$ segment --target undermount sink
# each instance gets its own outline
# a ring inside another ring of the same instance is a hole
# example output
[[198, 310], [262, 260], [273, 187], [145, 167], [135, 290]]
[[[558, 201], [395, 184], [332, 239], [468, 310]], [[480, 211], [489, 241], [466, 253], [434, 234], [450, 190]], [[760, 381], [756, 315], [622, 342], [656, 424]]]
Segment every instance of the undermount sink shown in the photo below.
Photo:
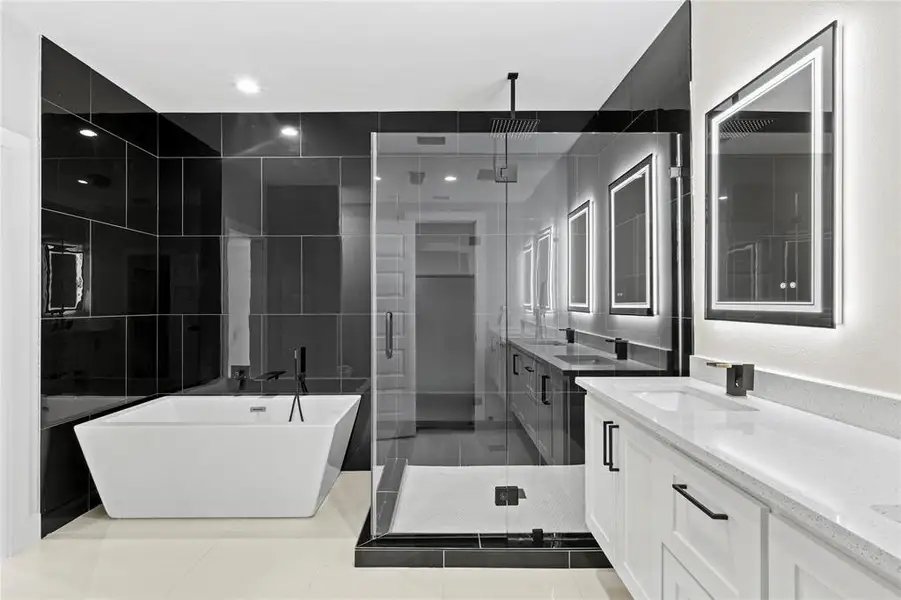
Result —
[[605, 365], [612, 364], [612, 361], [601, 357], [590, 355], [565, 355], [555, 355], [556, 358], [568, 363], [576, 365]]
[[632, 393], [640, 400], [667, 412], [686, 411], [756, 411], [757, 409], [736, 402], [687, 387], [656, 390], [636, 391]]

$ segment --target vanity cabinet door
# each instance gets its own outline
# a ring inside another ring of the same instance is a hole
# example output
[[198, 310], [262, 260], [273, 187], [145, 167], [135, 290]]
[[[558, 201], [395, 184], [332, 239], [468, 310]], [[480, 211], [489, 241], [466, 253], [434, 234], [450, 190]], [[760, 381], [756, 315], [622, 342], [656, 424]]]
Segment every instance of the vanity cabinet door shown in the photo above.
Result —
[[608, 458], [618, 472], [620, 489], [619, 514], [620, 526], [618, 544], [618, 573], [636, 600], [653, 600], [660, 597], [659, 588], [659, 556], [661, 545], [661, 538], [654, 501], [661, 496], [661, 479], [658, 474], [660, 461], [655, 450], [656, 443], [646, 435], [627, 424], [619, 422], [608, 429], [608, 436], [614, 436], [610, 445], [614, 452]]
[[662, 584], [663, 588], [661, 596], [663, 600], [715, 600], [672, 554], [664, 546], [663, 553], [663, 568]]
[[894, 600], [901, 598], [901, 591], [893, 589], [856, 565], [781, 519], [771, 515], [769, 522], [769, 595], [771, 600]]
[[585, 499], [586, 521], [589, 530], [610, 561], [614, 564], [617, 558], [616, 540], [618, 479], [618, 473], [611, 471], [606, 463], [609, 452], [608, 440], [606, 432], [613, 417], [602, 404], [589, 398], [586, 402], [585, 418], [586, 440], [585, 473]]
[[538, 421], [538, 446], [540, 454], [547, 464], [554, 464], [553, 451], [553, 414], [554, 398], [551, 380], [551, 374], [549, 366], [543, 363], [538, 363], [536, 372], [537, 378], [536, 402]]

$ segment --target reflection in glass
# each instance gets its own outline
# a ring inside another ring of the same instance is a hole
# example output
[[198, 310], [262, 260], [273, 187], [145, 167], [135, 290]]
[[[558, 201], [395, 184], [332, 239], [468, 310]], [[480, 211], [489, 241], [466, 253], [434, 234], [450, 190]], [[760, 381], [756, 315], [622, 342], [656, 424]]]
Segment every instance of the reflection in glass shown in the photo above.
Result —
[[611, 230], [611, 314], [653, 315], [653, 215], [653, 156], [649, 156], [611, 184], [609, 194]]
[[[709, 114], [709, 155], [708, 206], [709, 224], [709, 289], [711, 318], [739, 318], [796, 324], [804, 313], [810, 315], [806, 324], [831, 326], [833, 266], [831, 258], [834, 221], [833, 177], [834, 81], [833, 53], [835, 26], [829, 27]], [[755, 311], [743, 317], [716, 311]], [[761, 317], [760, 310], [788, 315]]]
[[570, 310], [589, 312], [590, 274], [591, 265], [590, 246], [590, 201], [582, 205], [570, 214], [568, 222], [569, 232], [568, 262], [569, 268], [569, 295], [568, 305]]
[[537, 296], [538, 308], [546, 311], [552, 309], [553, 305], [552, 297], [554, 292], [553, 281], [553, 270], [552, 249], [553, 232], [552, 228], [547, 228], [540, 233], [537, 242], [536, 273], [538, 298]]
[[521, 281], [522, 283], [522, 290], [523, 306], [528, 309], [534, 308], [534, 259], [532, 243], [530, 241], [523, 250], [522, 273]]
[[84, 251], [78, 247], [52, 244], [44, 244], [45, 289], [45, 303], [44, 314], [59, 316], [74, 314], [81, 306], [84, 295]]

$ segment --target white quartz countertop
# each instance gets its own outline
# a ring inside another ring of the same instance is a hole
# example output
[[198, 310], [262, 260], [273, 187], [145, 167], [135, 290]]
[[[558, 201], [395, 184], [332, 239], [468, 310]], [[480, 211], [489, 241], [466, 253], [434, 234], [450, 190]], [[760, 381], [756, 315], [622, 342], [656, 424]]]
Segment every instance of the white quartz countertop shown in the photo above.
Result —
[[[738, 398], [727, 396], [722, 388], [690, 378], [621, 378], [577, 377], [576, 382], [594, 398], [712, 470], [784, 516], [885, 577], [901, 587], [901, 440], [754, 397]], [[674, 404], [665, 410], [640, 399], [634, 392], [678, 389], [684, 385], [756, 409], [750, 411], [698, 410]]]

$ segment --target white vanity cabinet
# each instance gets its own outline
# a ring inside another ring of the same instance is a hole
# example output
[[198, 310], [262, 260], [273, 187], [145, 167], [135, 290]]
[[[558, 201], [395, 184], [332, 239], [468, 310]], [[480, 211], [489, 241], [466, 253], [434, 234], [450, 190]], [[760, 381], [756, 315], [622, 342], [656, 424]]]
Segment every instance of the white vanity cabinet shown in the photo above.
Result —
[[609, 448], [606, 429], [612, 422], [612, 414], [601, 404], [587, 396], [585, 408], [585, 461], [586, 465], [585, 474], [585, 499], [586, 521], [588, 528], [611, 562], [616, 559], [617, 487], [617, 473], [609, 469], [607, 458]]
[[769, 599], [777, 600], [896, 600], [901, 596], [901, 592], [880, 581], [855, 564], [837, 554], [812, 537], [777, 517], [771, 517], [769, 523]]

